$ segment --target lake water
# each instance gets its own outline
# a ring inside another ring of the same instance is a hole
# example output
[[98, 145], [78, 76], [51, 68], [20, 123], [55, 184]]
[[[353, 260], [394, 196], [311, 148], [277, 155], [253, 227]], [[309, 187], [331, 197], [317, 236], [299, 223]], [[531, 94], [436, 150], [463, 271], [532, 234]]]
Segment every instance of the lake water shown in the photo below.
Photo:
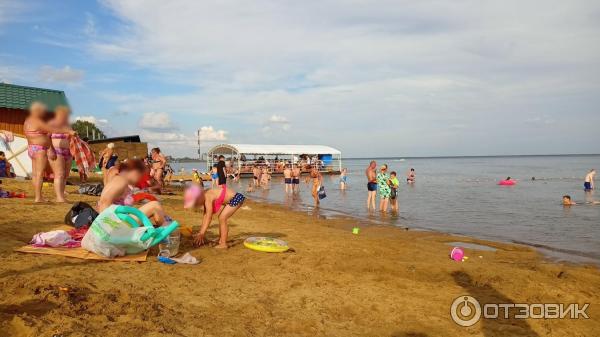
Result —
[[[396, 216], [366, 211], [366, 179], [363, 173], [370, 160], [357, 159], [345, 160], [343, 165], [349, 169], [347, 191], [340, 190], [338, 176], [324, 176], [324, 185], [328, 194], [317, 213], [323, 216], [351, 215], [357, 218], [357, 224], [381, 223], [414, 229], [432, 230], [493, 240], [531, 245], [556, 258], [570, 261], [600, 263], [600, 205], [586, 205], [567, 207], [561, 206], [561, 196], [568, 193], [577, 203], [592, 200], [600, 200], [600, 195], [583, 191], [583, 178], [590, 168], [600, 168], [600, 155], [582, 156], [532, 156], [383, 159], [377, 159], [378, 166], [385, 163], [402, 178], [411, 167], [416, 169], [417, 182], [410, 185], [401, 183], [399, 191], [400, 214]], [[283, 178], [274, 177], [270, 190], [260, 190], [247, 195], [253, 199], [281, 203], [293, 209], [313, 212], [309, 186], [302, 181], [300, 194], [293, 196], [284, 194]], [[498, 186], [496, 182], [508, 176], [518, 180], [516, 186]], [[174, 164], [174, 169], [196, 167], [204, 171], [203, 163]], [[232, 182], [230, 186], [244, 193], [249, 181], [243, 179], [238, 184]]]

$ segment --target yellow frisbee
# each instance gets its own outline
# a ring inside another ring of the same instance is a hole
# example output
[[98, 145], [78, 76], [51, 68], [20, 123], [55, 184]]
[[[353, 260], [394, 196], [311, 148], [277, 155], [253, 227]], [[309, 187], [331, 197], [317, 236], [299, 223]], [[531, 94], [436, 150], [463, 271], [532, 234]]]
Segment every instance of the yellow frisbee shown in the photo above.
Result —
[[250, 249], [263, 252], [267, 252], [278, 253], [287, 251], [289, 248], [288, 243], [284, 241], [279, 239], [267, 237], [248, 237], [244, 242], [244, 246]]

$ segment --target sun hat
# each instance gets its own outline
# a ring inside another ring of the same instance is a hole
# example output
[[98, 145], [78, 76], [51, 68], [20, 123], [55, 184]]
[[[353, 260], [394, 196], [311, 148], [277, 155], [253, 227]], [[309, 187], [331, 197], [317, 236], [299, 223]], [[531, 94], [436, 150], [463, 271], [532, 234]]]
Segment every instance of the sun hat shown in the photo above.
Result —
[[184, 208], [186, 209], [194, 207], [198, 198], [202, 196], [203, 192], [203, 188], [198, 185], [194, 184], [192, 184], [185, 190], [184, 195]]

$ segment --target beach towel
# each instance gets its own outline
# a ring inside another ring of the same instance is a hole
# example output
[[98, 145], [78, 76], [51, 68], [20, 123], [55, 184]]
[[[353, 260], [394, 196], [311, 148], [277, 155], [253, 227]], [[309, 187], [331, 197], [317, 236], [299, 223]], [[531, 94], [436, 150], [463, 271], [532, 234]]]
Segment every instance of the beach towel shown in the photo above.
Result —
[[70, 151], [72, 156], [75, 161], [79, 171], [87, 174], [91, 172], [91, 169], [95, 167], [97, 163], [93, 152], [87, 143], [76, 136], [70, 138]]
[[30, 242], [31, 245], [37, 247], [68, 247], [66, 248], [76, 247], [80, 246], [80, 242], [75, 242], [66, 230], [54, 230], [47, 232], [43, 232], [35, 234]]

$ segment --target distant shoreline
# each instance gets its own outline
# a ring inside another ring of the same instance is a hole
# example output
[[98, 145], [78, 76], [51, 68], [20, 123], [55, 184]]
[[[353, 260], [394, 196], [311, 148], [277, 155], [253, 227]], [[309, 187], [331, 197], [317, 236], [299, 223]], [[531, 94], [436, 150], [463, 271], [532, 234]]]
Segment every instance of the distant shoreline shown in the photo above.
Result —
[[[506, 155], [486, 155], [442, 156], [406, 156], [402, 157], [394, 156], [362, 157], [353, 157], [343, 158], [343, 160], [367, 160], [390, 159], [441, 159], [484, 158], [508, 158], [515, 157], [513, 158], [526, 157], [569, 157], [592, 156], [600, 156], [600, 152], [599, 154], [528, 154]], [[172, 161], [180, 163], [187, 163], [206, 162], [206, 160], [182, 159], [174, 158]]]

